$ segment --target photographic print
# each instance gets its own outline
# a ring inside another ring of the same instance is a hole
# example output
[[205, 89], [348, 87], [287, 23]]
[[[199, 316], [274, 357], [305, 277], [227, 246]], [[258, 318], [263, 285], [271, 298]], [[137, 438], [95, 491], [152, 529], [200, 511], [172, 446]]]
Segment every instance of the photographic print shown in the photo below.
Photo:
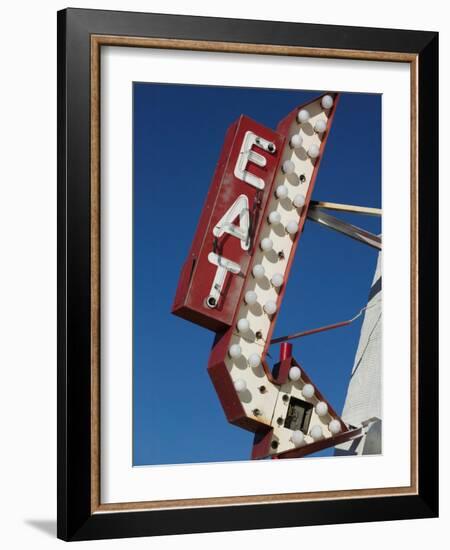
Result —
[[437, 216], [437, 144], [438, 36], [431, 32], [91, 10], [69, 9], [58, 12], [58, 536], [64, 541], [433, 517], [438, 514], [437, 445]]
[[382, 219], [381, 94], [312, 90], [274, 89], [133, 82], [133, 466], [276, 459], [369, 455], [382, 454]]

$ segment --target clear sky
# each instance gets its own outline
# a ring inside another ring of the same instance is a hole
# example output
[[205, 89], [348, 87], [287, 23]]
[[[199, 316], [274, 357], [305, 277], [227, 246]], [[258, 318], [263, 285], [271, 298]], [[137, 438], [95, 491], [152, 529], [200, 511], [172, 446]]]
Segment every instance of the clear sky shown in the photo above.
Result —
[[[317, 96], [322, 92], [135, 83], [133, 88], [134, 116], [133, 154], [134, 158], [133, 275], [134, 362], [133, 431], [134, 465], [168, 464], [249, 459], [254, 434], [228, 424], [206, 369], [213, 338], [212, 332], [174, 316], [170, 312], [182, 265], [187, 256], [227, 129], [242, 113], [271, 128], [296, 106]], [[377, 259], [376, 250], [308, 221], [301, 238], [274, 334], [278, 336], [351, 318], [366, 302]], [[345, 93], [341, 95], [312, 199], [381, 207], [381, 95]], [[339, 413], [342, 409], [361, 327], [361, 319], [351, 326], [294, 341], [294, 356]], [[376, 233], [382, 232], [379, 218], [349, 215], [338, 216]], [[278, 355], [278, 346], [272, 346], [270, 353], [275, 359]]]

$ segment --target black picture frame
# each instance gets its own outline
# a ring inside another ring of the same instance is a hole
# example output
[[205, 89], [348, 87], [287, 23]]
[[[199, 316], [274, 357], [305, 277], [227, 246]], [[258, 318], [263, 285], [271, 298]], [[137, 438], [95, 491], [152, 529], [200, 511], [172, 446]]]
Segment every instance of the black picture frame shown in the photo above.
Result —
[[[438, 110], [438, 33], [430, 32], [321, 25], [77, 9], [66, 9], [58, 13], [58, 416], [58, 537], [65, 540], [80, 540], [267, 528], [436, 517], [438, 513]], [[97, 513], [93, 511], [92, 486], [97, 481], [92, 467], [91, 416], [92, 379], [91, 300], [91, 41], [92, 35], [137, 37], [303, 47], [356, 52], [391, 52], [414, 55], [417, 61], [417, 136], [427, 136], [417, 143], [418, 201], [417, 219], [418, 255], [417, 331], [418, 335], [418, 494], [310, 501], [145, 510], [127, 510]]]

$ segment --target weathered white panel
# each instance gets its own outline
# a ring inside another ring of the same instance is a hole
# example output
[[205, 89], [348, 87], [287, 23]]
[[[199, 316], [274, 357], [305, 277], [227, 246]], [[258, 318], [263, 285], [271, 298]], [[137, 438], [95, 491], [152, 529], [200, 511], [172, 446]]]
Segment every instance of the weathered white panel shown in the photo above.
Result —
[[[241, 347], [242, 356], [235, 360], [227, 356], [226, 363], [233, 381], [241, 379], [245, 381], [247, 389], [239, 394], [241, 402], [247, 415], [256, 419], [260, 422], [273, 426], [280, 441], [279, 451], [294, 448], [289, 441], [292, 431], [277, 425], [277, 414], [274, 410], [280, 387], [275, 385], [267, 378], [262, 366], [251, 368], [247, 363], [247, 358], [255, 352], [262, 357], [273, 318], [265, 313], [263, 307], [266, 302], [273, 301], [280, 307], [279, 295], [280, 289], [273, 286], [271, 282], [272, 275], [281, 274], [285, 279], [288, 264], [295, 240], [299, 235], [291, 236], [285, 229], [289, 222], [293, 221], [299, 225], [302, 208], [296, 208], [292, 202], [295, 196], [300, 193], [306, 197], [311, 181], [316, 160], [312, 160], [307, 153], [310, 146], [320, 147], [323, 135], [313, 129], [319, 120], [328, 130], [328, 111], [322, 107], [319, 98], [306, 106], [311, 116], [307, 122], [299, 123], [295, 118], [291, 124], [287, 143], [282, 155], [281, 165], [288, 160], [292, 161], [295, 167], [294, 173], [287, 175], [280, 169], [276, 178], [274, 189], [281, 185], [286, 186], [289, 195], [281, 200], [274, 194], [269, 201], [268, 212], [277, 211], [281, 216], [280, 224], [272, 225], [266, 220], [261, 230], [260, 241], [267, 237], [273, 241], [273, 249], [265, 253], [258, 245], [253, 258], [252, 266], [259, 264], [264, 267], [265, 275], [262, 279], [250, 278], [243, 292], [253, 290], [257, 295], [257, 303], [249, 307], [243, 300], [237, 319], [247, 319], [251, 330], [246, 334], [240, 334], [237, 329], [229, 345], [237, 344]], [[289, 145], [290, 137], [297, 134], [302, 137], [302, 146], [293, 150]], [[282, 391], [290, 393], [291, 384]], [[261, 337], [257, 340], [254, 335], [259, 332]], [[325, 425], [324, 436], [328, 435]], [[261, 392], [261, 385], [265, 391]]]
[[[342, 416], [343, 420], [347, 423], [356, 426], [373, 418], [382, 419], [382, 402], [381, 398], [382, 382], [382, 363], [381, 359], [382, 347], [382, 278], [381, 271], [382, 257], [380, 252], [375, 273], [361, 330], [360, 339], [348, 388]], [[351, 454], [365, 454], [364, 437], [360, 444], [356, 447], [350, 443], [343, 444], [337, 447], [341, 450], [351, 450]], [[377, 438], [381, 440], [381, 422], [377, 433]], [[372, 444], [368, 448], [373, 449], [378, 446]], [[381, 442], [377, 448], [381, 448]]]

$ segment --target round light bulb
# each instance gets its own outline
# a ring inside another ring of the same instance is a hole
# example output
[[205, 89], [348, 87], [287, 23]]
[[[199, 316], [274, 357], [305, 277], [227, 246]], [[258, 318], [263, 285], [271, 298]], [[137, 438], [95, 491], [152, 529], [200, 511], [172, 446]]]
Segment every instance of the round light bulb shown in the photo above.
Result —
[[255, 368], [259, 366], [261, 362], [261, 359], [259, 355], [255, 353], [254, 353], [250, 355], [248, 359], [248, 363], [250, 367]]
[[247, 387], [246, 381], [242, 379], [238, 379], [234, 381], [234, 386], [236, 391], [240, 393], [246, 391]]
[[310, 434], [313, 439], [316, 440], [320, 439], [322, 436], [323, 435], [321, 426], [317, 425], [314, 425], [310, 431]]
[[302, 390], [302, 393], [305, 398], [312, 398], [315, 392], [314, 387], [310, 384], [305, 384]]
[[272, 250], [273, 246], [273, 241], [269, 238], [265, 237], [267, 238], [263, 238], [260, 244], [261, 249], [266, 252]]
[[306, 199], [304, 194], [300, 193], [294, 196], [293, 202], [294, 206], [298, 208], [302, 208], [305, 204], [305, 201]]
[[308, 121], [310, 117], [310, 113], [305, 109], [301, 109], [298, 113], [297, 115], [297, 119], [299, 123], [304, 123]]
[[269, 224], [276, 225], [280, 223], [281, 219], [281, 215], [280, 213], [276, 211], [271, 211], [268, 217]]
[[248, 320], [244, 318], [240, 319], [239, 318], [237, 325], [238, 331], [241, 333], [245, 333], [249, 331], [250, 325]]
[[333, 105], [334, 101], [332, 96], [330, 95], [326, 95], [322, 97], [321, 104], [324, 109], [330, 109]]
[[297, 447], [301, 446], [304, 442], [304, 433], [299, 430], [294, 430], [291, 436], [291, 440], [293, 444]]
[[335, 435], [336, 434], [338, 434], [341, 430], [341, 425], [339, 421], [335, 419], [334, 419], [329, 423], [328, 427], [330, 432]]
[[253, 268], [252, 272], [255, 279], [259, 279], [263, 278], [265, 274], [265, 270], [263, 266], [260, 264], [256, 264]]
[[279, 273], [276, 273], [272, 276], [271, 281], [272, 285], [277, 288], [282, 286], [284, 280], [283, 275]]
[[296, 381], [300, 380], [301, 376], [301, 371], [299, 367], [295, 366], [294, 366], [289, 369], [289, 375], [288, 375], [290, 380], [295, 382]]
[[288, 195], [288, 190], [286, 186], [285, 185], [281, 185], [276, 188], [276, 194], [277, 198], [281, 199], [285, 199]]
[[318, 402], [315, 408], [315, 410], [318, 416], [321, 417], [325, 416], [328, 412], [328, 406], [325, 402], [321, 401], [322, 402]]
[[237, 344], [232, 344], [229, 349], [229, 353], [230, 357], [234, 359], [239, 359], [237, 358], [241, 357], [242, 353], [241, 347]]
[[323, 119], [319, 119], [315, 124], [314, 129], [316, 133], [321, 133], [325, 132], [326, 128], [326, 123]]
[[266, 302], [263, 307], [264, 311], [269, 315], [273, 315], [276, 311], [277, 310], [277, 306], [275, 301], [270, 300]]
[[295, 134], [291, 137], [290, 142], [290, 144], [291, 148], [296, 149], [300, 148], [302, 146], [303, 140], [302, 136], [299, 134]]
[[290, 160], [285, 160], [282, 165], [282, 170], [286, 175], [290, 175], [294, 173], [295, 169], [295, 164]]
[[247, 305], [251, 306], [257, 303], [257, 293], [251, 290], [245, 293], [244, 299]]
[[298, 232], [299, 228], [298, 224], [294, 220], [290, 220], [286, 226], [286, 230], [289, 234], [294, 235]]
[[308, 149], [307, 153], [310, 158], [314, 159], [318, 157], [319, 155], [319, 148], [316, 144], [312, 144]]

